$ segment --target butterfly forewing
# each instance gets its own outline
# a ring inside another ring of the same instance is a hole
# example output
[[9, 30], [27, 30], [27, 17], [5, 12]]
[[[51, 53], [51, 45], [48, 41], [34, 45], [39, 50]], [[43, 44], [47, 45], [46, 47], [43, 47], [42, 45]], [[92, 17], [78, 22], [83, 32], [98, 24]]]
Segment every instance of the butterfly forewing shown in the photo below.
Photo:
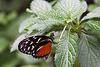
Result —
[[27, 38], [21, 41], [18, 46], [19, 50], [23, 53], [28, 54], [32, 54], [34, 47], [38, 44], [36, 42], [38, 39], [38, 37], [30, 37], [28, 38]]

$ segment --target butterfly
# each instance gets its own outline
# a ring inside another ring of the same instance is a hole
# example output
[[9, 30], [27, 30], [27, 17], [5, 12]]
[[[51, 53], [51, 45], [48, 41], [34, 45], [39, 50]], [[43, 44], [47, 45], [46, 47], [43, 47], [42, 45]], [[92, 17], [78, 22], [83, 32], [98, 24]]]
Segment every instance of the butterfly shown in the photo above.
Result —
[[34, 58], [39, 59], [43, 59], [43, 58], [47, 59], [50, 53], [53, 41], [54, 37], [54, 33], [51, 33], [50, 37], [46, 36], [35, 36], [29, 37], [21, 41], [18, 46], [19, 51], [25, 54], [32, 55], [33, 57]]

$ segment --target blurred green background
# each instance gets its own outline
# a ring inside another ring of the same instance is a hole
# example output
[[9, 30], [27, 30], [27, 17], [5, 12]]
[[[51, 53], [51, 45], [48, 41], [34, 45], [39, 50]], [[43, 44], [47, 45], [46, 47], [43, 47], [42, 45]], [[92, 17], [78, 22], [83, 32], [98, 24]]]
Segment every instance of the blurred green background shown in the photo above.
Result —
[[[17, 50], [11, 53], [10, 51], [11, 47], [11, 46], [14, 41], [20, 34], [18, 32], [18, 28], [20, 23], [29, 17], [31, 14], [25, 11], [27, 7], [28, 9], [30, 6], [30, 2], [33, 0], [0, 0], [0, 67], [55, 67], [54, 63], [54, 48], [52, 48], [53, 50], [52, 50], [48, 60], [47, 61], [43, 60], [40, 59], [40, 60], [32, 58], [32, 56], [29, 56], [21, 53]], [[87, 11], [88, 12], [85, 12], [82, 16], [86, 15], [89, 11], [92, 11], [95, 7], [100, 6], [100, 0], [86, 0], [89, 6], [87, 7], [89, 7]], [[79, 67], [79, 63], [77, 59], [74, 65], [74, 67]], [[46, 0], [49, 2], [54, 1], [52, 0]]]

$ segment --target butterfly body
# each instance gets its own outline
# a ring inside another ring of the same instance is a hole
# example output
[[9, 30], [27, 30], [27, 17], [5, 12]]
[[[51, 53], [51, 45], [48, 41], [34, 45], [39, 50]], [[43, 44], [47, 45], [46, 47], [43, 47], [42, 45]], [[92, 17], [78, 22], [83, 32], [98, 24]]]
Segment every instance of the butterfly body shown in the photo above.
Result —
[[35, 58], [38, 59], [46, 58], [47, 59], [50, 53], [52, 45], [53, 39], [52, 37], [44, 36], [31, 36], [33, 37], [29, 37], [23, 40], [19, 43], [18, 48], [20, 51], [21, 52], [25, 54], [32, 55], [34, 59]]

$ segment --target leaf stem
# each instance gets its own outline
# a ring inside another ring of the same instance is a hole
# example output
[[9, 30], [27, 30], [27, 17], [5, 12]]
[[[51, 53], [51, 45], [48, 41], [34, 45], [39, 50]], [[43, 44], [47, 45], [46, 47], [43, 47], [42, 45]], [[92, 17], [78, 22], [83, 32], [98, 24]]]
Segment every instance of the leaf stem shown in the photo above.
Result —
[[79, 24], [74, 20], [73, 22], [77, 25]]
[[82, 21], [81, 21], [77, 24], [80, 25]]
[[67, 27], [67, 23], [64, 27], [63, 31], [61, 33], [59, 41], [60, 41], [66, 28]]

